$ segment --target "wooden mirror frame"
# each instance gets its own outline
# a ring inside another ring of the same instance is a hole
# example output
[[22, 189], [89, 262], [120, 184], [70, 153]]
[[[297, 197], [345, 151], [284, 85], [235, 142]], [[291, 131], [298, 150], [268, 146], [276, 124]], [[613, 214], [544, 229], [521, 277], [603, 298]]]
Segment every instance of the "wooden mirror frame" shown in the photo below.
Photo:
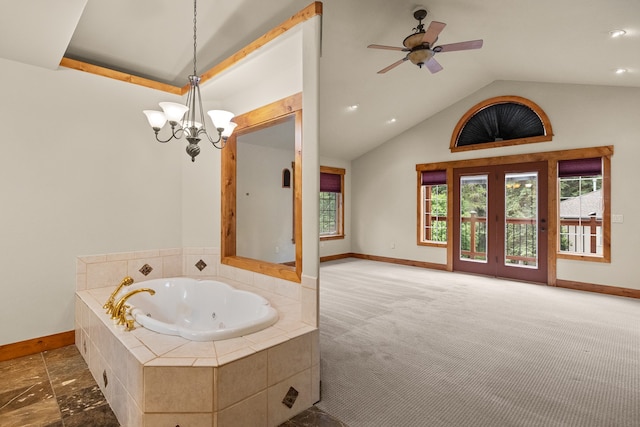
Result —
[[[227, 265], [295, 282], [301, 283], [302, 259], [302, 99], [302, 93], [293, 95], [238, 116], [234, 120], [237, 126], [234, 132], [229, 138], [226, 146], [221, 153], [221, 263]], [[293, 175], [294, 213], [295, 266], [280, 264], [238, 256], [236, 252], [236, 205], [237, 195], [236, 184], [237, 162], [237, 137], [243, 134], [254, 131], [277, 124], [291, 117], [295, 118], [295, 155]]]

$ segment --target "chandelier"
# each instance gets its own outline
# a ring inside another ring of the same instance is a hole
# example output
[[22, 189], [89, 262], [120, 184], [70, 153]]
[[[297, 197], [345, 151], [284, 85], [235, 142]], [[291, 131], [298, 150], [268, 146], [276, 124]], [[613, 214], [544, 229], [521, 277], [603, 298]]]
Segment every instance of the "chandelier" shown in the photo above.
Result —
[[[142, 111], [147, 117], [149, 124], [155, 132], [156, 140], [161, 143], [165, 143], [175, 139], [185, 138], [188, 142], [186, 150], [193, 163], [200, 150], [198, 144], [204, 135], [216, 149], [223, 149], [227, 140], [237, 125], [231, 121], [235, 114], [222, 110], [213, 110], [206, 112], [210, 117], [217, 134], [212, 138], [206, 128], [204, 113], [202, 106], [199, 83], [201, 79], [197, 74], [196, 59], [197, 35], [197, 11], [196, 0], [194, 0], [193, 37], [193, 74], [188, 76], [189, 88], [186, 103], [182, 104], [171, 102], [160, 102], [159, 105], [163, 111], [147, 110]], [[168, 121], [172, 131], [166, 140], [159, 138], [159, 133]]]

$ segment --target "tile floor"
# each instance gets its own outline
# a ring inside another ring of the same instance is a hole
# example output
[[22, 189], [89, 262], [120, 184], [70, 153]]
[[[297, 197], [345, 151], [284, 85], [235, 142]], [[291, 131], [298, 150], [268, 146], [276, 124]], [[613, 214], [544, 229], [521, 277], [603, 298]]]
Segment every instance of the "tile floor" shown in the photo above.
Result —
[[[92, 376], [84, 360], [75, 346], [71, 346], [6, 361], [0, 363], [0, 427], [73, 427], [77, 426], [108, 427], [120, 427], [119, 423]], [[346, 427], [346, 425], [315, 407], [313, 407], [282, 424], [281, 427]]]

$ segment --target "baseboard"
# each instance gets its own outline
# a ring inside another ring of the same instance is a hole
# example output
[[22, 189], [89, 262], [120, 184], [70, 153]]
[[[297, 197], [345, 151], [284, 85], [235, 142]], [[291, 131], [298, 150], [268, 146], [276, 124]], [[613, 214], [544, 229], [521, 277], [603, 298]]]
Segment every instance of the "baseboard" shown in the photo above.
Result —
[[10, 344], [0, 345], [0, 362], [42, 352], [42, 351], [51, 350], [74, 344], [75, 342], [75, 330], [68, 331], [43, 337], [23, 341]]
[[352, 257], [352, 253], [342, 253], [344, 254], [339, 254], [321, 257], [320, 258], [320, 263], [324, 262], [331, 261], [348, 258]]
[[396, 264], [410, 266], [446, 271], [448, 267], [444, 264], [439, 264], [427, 262], [379, 256], [355, 253], [345, 253], [322, 257], [320, 258], [320, 262], [330, 261], [347, 258], [355, 258], [376, 261]]
[[640, 299], [640, 290], [604, 285], [603, 285], [557, 279], [556, 286], [559, 287], [577, 290], [592, 292], [610, 295], [627, 297]]

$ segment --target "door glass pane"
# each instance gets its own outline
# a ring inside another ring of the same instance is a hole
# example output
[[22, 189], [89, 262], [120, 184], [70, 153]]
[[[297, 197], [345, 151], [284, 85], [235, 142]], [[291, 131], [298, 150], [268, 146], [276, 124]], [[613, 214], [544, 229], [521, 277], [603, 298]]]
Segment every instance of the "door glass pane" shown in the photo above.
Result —
[[505, 244], [504, 265], [528, 268], [536, 268], [538, 264], [538, 178], [537, 172], [529, 172], [525, 173], [505, 173]]
[[488, 175], [475, 175], [460, 177], [460, 259], [466, 261], [487, 262], [487, 219], [488, 201], [487, 197], [488, 179]]

